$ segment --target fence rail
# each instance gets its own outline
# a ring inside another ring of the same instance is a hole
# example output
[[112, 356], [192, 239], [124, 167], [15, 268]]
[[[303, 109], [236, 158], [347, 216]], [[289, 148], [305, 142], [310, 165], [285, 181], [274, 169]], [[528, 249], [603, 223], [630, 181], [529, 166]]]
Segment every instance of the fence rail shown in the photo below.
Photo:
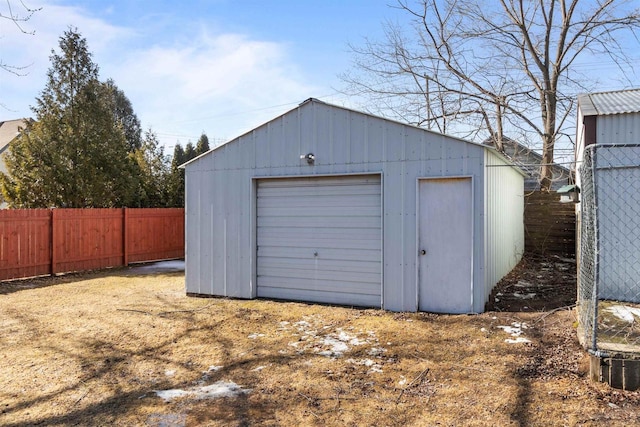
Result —
[[124, 208], [120, 209], [30, 209], [0, 210], [0, 280], [4, 280], [128, 265], [128, 263], [180, 258], [184, 257], [184, 208], [135, 209]]

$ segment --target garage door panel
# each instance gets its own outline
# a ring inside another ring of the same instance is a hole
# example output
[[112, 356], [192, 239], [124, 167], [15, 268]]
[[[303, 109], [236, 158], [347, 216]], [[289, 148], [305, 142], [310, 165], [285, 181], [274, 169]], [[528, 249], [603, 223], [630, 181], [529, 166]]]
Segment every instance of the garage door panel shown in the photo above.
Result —
[[279, 206], [285, 203], [287, 207], [306, 207], [310, 206], [329, 207], [339, 207], [343, 209], [347, 206], [352, 207], [379, 207], [379, 202], [376, 195], [365, 195], [355, 194], [343, 195], [339, 197], [332, 195], [327, 195], [321, 196], [310, 194], [305, 194], [304, 196], [284, 195], [276, 197], [266, 197], [262, 196], [258, 201], [258, 207], [262, 207]]
[[[343, 270], [331, 270], [318, 268], [314, 273], [314, 277], [309, 279], [308, 271], [300, 268], [261, 267], [257, 270], [260, 277], [265, 277], [269, 276], [283, 278], [299, 279], [298, 282], [306, 282], [310, 280], [315, 281], [319, 280], [334, 281], [338, 275], [341, 281], [353, 283], [369, 283], [376, 282], [379, 278], [379, 273], [352, 272]], [[299, 286], [304, 288], [304, 285]]]
[[[314, 219], [316, 227], [324, 228], [329, 227], [336, 229], [350, 228], [354, 227], [363, 228], [372, 228], [381, 229], [381, 219], [379, 215], [378, 216], [360, 217], [343, 216], [338, 223], [335, 218], [325, 217], [319, 217]], [[275, 227], [295, 229], [306, 228], [310, 225], [307, 218], [294, 216], [281, 216], [279, 217], [267, 217], [262, 219], [259, 230], [268, 227]]]
[[[299, 287], [300, 281], [298, 278], [263, 276], [263, 282], [258, 290], [264, 290], [268, 288], [276, 289], [294, 289], [304, 291], [342, 292], [359, 295], [368, 295], [380, 297], [379, 287], [371, 283], [357, 282], [352, 283], [323, 279], [315, 279], [309, 282], [307, 286], [303, 288]], [[258, 291], [258, 296], [270, 296], [262, 294]], [[355, 302], [350, 303], [355, 305]]]
[[[314, 217], [330, 217], [337, 221], [347, 216], [366, 217], [379, 217], [380, 213], [370, 207], [354, 206], [350, 206], [347, 211], [346, 208], [339, 208], [331, 206], [316, 206], [312, 205], [304, 206], [295, 206], [287, 207], [281, 205], [270, 207], [257, 207], [261, 211], [261, 215], [268, 216], [292, 216], [313, 218]], [[310, 221], [309, 225], [314, 225]]]
[[381, 237], [381, 182], [379, 176], [346, 176], [326, 178], [272, 179], [258, 181], [257, 220], [257, 234], [258, 254], [257, 271], [258, 281], [257, 296], [379, 307], [381, 303], [382, 264]]
[[336, 259], [319, 259], [312, 257], [304, 259], [296, 257], [285, 258], [277, 257], [261, 257], [261, 262], [258, 268], [258, 274], [269, 268], [274, 268], [298, 270], [305, 272], [317, 268], [333, 272], [343, 272], [364, 273], [379, 274], [379, 264], [375, 258], [371, 261]]
[[[306, 242], [302, 239], [271, 237], [263, 237], [264, 246], [292, 247], [310, 251], [325, 249], [335, 248], [336, 244], [335, 239], [313, 239], [313, 242]], [[344, 248], [349, 249], [376, 250], [380, 245], [380, 241], [371, 239], [351, 239], [345, 242]], [[259, 251], [264, 250], [260, 246]], [[260, 251], [257, 256], [261, 256]]]
[[[310, 188], [318, 193], [349, 191], [355, 192], [366, 191], [367, 188], [372, 189], [379, 187], [380, 181], [379, 176], [363, 177], [340, 176], [335, 178], [327, 177], [316, 178], [318, 177], [295, 178], [295, 185], [291, 185], [292, 180], [276, 178], [271, 179], [267, 178], [260, 181], [261, 188], [265, 190], [265, 193], [276, 192], [281, 189], [287, 192], [292, 191], [300, 191], [305, 188]], [[319, 178], [323, 181], [321, 186], [317, 186]], [[369, 190], [371, 191], [379, 193], [379, 190]], [[359, 190], [352, 190], [355, 188]]]
[[[323, 259], [340, 260], [351, 260], [369, 261], [377, 263], [379, 265], [381, 253], [378, 247], [374, 250], [349, 249], [341, 248], [327, 248], [323, 250]], [[299, 248], [289, 247], [261, 247], [259, 251], [260, 261], [271, 258], [301, 258], [300, 252]], [[269, 255], [261, 255], [260, 253], [265, 254]]]
[[[265, 295], [260, 295], [260, 288], [258, 291], [258, 297], [272, 298], [276, 299], [291, 300], [314, 302], [345, 305], [353, 305], [369, 307], [375, 307], [380, 306], [380, 296], [360, 294], [353, 294], [345, 292], [315, 291], [281, 288], [265, 288], [263, 291]], [[358, 301], [357, 304], [352, 301]]]
[[262, 227], [258, 229], [257, 237], [262, 240], [262, 243], [266, 245], [269, 239], [296, 240], [306, 244], [313, 240], [319, 241], [324, 240], [335, 241], [335, 239], [362, 240], [372, 240], [379, 246], [380, 237], [379, 234], [379, 229], [373, 228], [353, 228], [337, 229], [329, 228], [319, 229], [315, 227], [302, 227], [296, 228], [274, 227]]

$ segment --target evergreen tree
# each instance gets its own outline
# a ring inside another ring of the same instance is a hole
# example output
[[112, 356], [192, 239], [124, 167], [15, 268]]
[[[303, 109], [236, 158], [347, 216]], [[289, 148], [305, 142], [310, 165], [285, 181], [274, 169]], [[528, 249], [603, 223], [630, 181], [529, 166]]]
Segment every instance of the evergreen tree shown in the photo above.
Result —
[[174, 150], [174, 153], [172, 159], [172, 165], [171, 163], [172, 170], [177, 170], [179, 166], [185, 162], [186, 160], [185, 152], [180, 143], [176, 143]]
[[188, 161], [196, 157], [197, 153], [193, 144], [190, 140], [185, 147], [184, 154], [184, 162]]
[[166, 206], [170, 203], [169, 199], [170, 191], [169, 185], [170, 175], [170, 169], [164, 151], [164, 147], [160, 145], [155, 134], [150, 130], [146, 132], [140, 148], [132, 154], [138, 167], [140, 186], [136, 204], [140, 207], [162, 207]]
[[111, 97], [113, 115], [124, 131], [125, 137], [127, 143], [128, 151], [133, 153], [142, 146], [142, 131], [140, 122], [134, 111], [131, 103], [123, 91], [118, 88], [112, 79], [108, 79], [104, 84]]
[[52, 51], [50, 68], [47, 73], [47, 83], [32, 108], [36, 119], [11, 146], [5, 158], [9, 174], [0, 176], [0, 187], [6, 201], [13, 207], [105, 207], [126, 206], [134, 200], [137, 186], [134, 170], [135, 164], [128, 156], [125, 135], [114, 115], [110, 93], [104, 85], [98, 81], [98, 67], [93, 62], [85, 40], [76, 30], [68, 29], [59, 40], [60, 53]]
[[185, 185], [184, 174], [184, 170], [178, 168], [179, 166], [187, 161], [185, 150], [182, 148], [181, 144], [177, 143], [174, 149], [171, 165], [170, 178], [170, 183], [169, 187], [170, 191], [169, 202], [169, 206], [176, 207], [184, 207], [184, 191]]
[[203, 132], [198, 141], [197, 142], [195, 150], [196, 152], [196, 156], [198, 156], [207, 152], [210, 150], [209, 145], [209, 141], [207, 135]]

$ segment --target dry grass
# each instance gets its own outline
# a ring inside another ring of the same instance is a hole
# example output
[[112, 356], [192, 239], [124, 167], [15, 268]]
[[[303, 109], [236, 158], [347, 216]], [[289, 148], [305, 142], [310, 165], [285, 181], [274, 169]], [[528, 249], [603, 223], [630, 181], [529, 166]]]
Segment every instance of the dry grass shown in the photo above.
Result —
[[[377, 425], [628, 425], [640, 422], [638, 394], [618, 391], [588, 381], [586, 358], [575, 338], [573, 311], [563, 310], [552, 313], [487, 313], [475, 316], [449, 316], [426, 314], [403, 314], [339, 307], [253, 300], [203, 299], [185, 297], [183, 273], [134, 275], [123, 270], [0, 285], [0, 424], [6, 426], [29, 425], [285, 425]], [[201, 400], [185, 397], [166, 403], [153, 390], [188, 389], [225, 380], [251, 390], [238, 396]], [[528, 344], [507, 344], [508, 334], [497, 327], [525, 321]]]

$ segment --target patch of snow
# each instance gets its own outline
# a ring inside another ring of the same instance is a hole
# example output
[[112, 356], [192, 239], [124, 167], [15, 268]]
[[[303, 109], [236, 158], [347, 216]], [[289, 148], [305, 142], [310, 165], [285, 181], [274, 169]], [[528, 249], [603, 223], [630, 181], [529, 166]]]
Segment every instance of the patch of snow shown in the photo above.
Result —
[[513, 286], [522, 288], [525, 287], [532, 287], [533, 285], [529, 282], [522, 280], [520, 280]]
[[185, 397], [191, 397], [199, 400], [208, 399], [213, 399], [223, 397], [233, 397], [250, 392], [250, 389], [245, 389], [238, 385], [232, 382], [220, 381], [207, 386], [195, 387], [184, 390], [180, 389], [160, 390], [154, 390], [157, 396], [164, 400], [165, 402], [169, 402], [176, 398]]
[[259, 366], [251, 370], [253, 372], [258, 372], [264, 369], [267, 366]]
[[331, 357], [339, 357], [343, 355], [343, 353], [349, 350], [349, 346], [344, 342], [338, 339], [328, 336], [323, 339], [320, 344], [325, 347], [329, 347], [329, 350], [318, 351], [318, 354], [321, 355]]
[[370, 368], [367, 373], [382, 373], [382, 366], [378, 363], [370, 359], [363, 359], [357, 360], [353, 359], [349, 359], [345, 362], [349, 363], [364, 366], [368, 368]]
[[523, 337], [518, 337], [514, 339], [505, 339], [505, 342], [511, 344], [525, 343], [529, 343], [532, 342], [528, 339]]
[[354, 336], [348, 334], [338, 328], [337, 331], [339, 332], [337, 337], [340, 341], [347, 342], [352, 345], [356, 346], [361, 345], [368, 343], [366, 340], [361, 340]]
[[568, 263], [574, 264], [577, 261], [573, 258], [566, 258], [556, 255], [553, 256], [563, 262]]
[[401, 385], [405, 385], [407, 381], [405, 377], [403, 376], [399, 377], [401, 378], [398, 383], [398, 385], [403, 386]]
[[170, 377], [174, 376], [176, 371], [174, 370], [166, 370], [165, 373], [166, 376]]
[[312, 325], [308, 322], [303, 320], [304, 321], [299, 321], [294, 323], [295, 326], [302, 327], [302, 328], [311, 326]]
[[379, 356], [388, 350], [381, 348], [373, 347], [366, 353], [372, 356]]
[[217, 371], [223, 368], [223, 366], [219, 366], [214, 365], [210, 366], [209, 366], [208, 370], [204, 373], [208, 372], [212, 372]]
[[482, 332], [487, 332], [486, 328], [483, 327], [479, 330]]
[[185, 263], [184, 260], [169, 260], [167, 261], [163, 261], [132, 266], [135, 271], [146, 272], [154, 272], [177, 271], [184, 271], [185, 267]]
[[524, 323], [517, 322], [513, 322], [510, 326], [497, 326], [497, 328], [501, 329], [512, 336], [512, 337], [516, 339], [505, 339], [505, 342], [512, 344], [523, 343], [527, 343], [531, 341], [521, 336], [524, 330], [529, 327]]
[[266, 334], [257, 333], [253, 333], [248, 336], [249, 339], [256, 339], [260, 337], [264, 337], [265, 335]]
[[614, 305], [606, 309], [616, 317], [628, 323], [632, 323], [635, 321], [635, 317], [640, 317], [640, 308], [635, 307], [631, 307], [623, 305]]
[[190, 393], [186, 391], [179, 389], [172, 389], [168, 390], [154, 390], [157, 396], [164, 400], [166, 402], [168, 402], [176, 398], [182, 397], [187, 395]]
[[531, 293], [523, 294], [516, 292], [512, 294], [514, 295], [513, 296], [517, 298], [527, 300], [525, 299], [530, 299], [535, 298], [537, 294], [535, 293]]

